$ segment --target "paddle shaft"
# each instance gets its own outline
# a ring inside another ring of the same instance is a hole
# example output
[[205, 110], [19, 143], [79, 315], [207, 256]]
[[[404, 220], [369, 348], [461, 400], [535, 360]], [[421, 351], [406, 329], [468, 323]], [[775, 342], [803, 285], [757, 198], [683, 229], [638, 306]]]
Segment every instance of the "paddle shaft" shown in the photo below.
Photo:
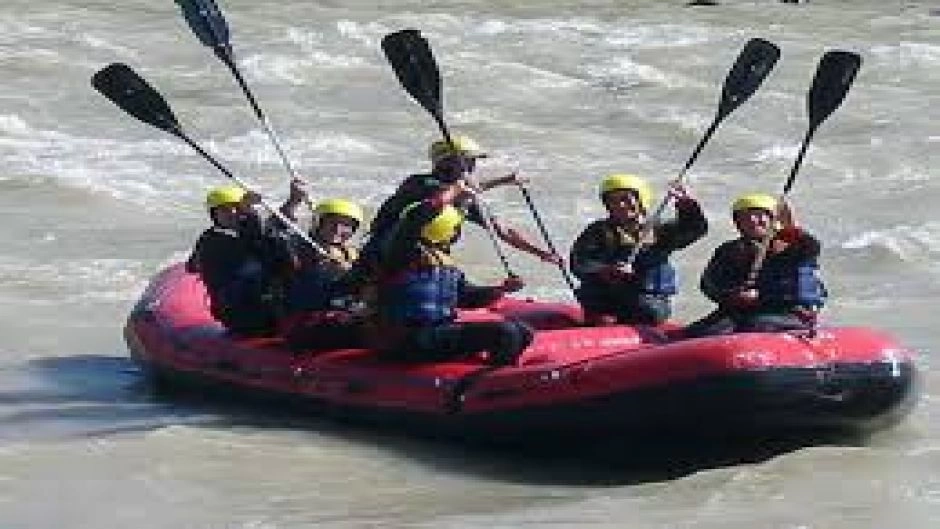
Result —
[[[474, 194], [475, 201], [480, 209], [484, 229], [487, 233], [499, 260], [507, 276], [512, 277], [518, 277], [512, 270], [508, 260], [499, 242], [495, 229], [492, 224], [492, 213], [486, 202], [482, 197], [480, 192]], [[449, 145], [453, 145], [452, 137], [443, 116], [442, 112], [439, 107], [437, 110], [431, 113], [441, 132], [445, 140]], [[478, 189], [478, 185], [470, 179], [470, 174], [464, 169], [461, 163], [463, 178], [473, 187]]]
[[[452, 137], [444, 117], [441, 93], [442, 84], [437, 63], [427, 42], [417, 30], [403, 30], [384, 36], [381, 45], [402, 86], [416, 102], [432, 116], [447, 144], [453, 145]], [[479, 193], [475, 193], [475, 201], [481, 212], [483, 226], [508, 277], [518, 277], [512, 271], [507, 258], [502, 249], [492, 222], [493, 217], [488, 205]], [[462, 164], [461, 176], [472, 187], [478, 187], [470, 178], [469, 173]]]
[[[557, 250], [539, 213], [532, 199], [528, 189], [524, 184], [518, 182], [518, 186], [527, 205], [532, 214], [535, 221], [550, 251], [556, 255], [560, 255]], [[574, 294], [576, 288], [574, 282], [563, 262], [557, 264], [565, 282]]]
[[[819, 63], [808, 94], [807, 103], [809, 118], [809, 126], [777, 204], [778, 212], [794, 183], [810, 143], [817, 129], [843, 102], [856, 76], [861, 64], [861, 56], [856, 53], [836, 50], [825, 53]], [[767, 256], [771, 242], [776, 234], [772, 225], [763, 239], [748, 274], [746, 285], [753, 288]]]
[[[223, 48], [216, 47], [215, 50], [216, 55], [226, 64], [244, 94], [279, 156], [291, 179], [300, 182], [306, 183], [299, 175], [289, 160], [275, 131], [269, 120], [257, 101], [231, 55]], [[312, 210], [313, 205], [309, 197], [305, 193], [304, 200]]]
[[[643, 247], [643, 243], [654, 230], [659, 223], [664, 211], [670, 200], [671, 195], [666, 193], [653, 212], [646, 220], [643, 225], [639, 235], [637, 244], [634, 245], [626, 262], [629, 266], [633, 265]], [[685, 164], [677, 177], [670, 183], [670, 187], [681, 185], [684, 181], [688, 171], [700, 154], [707, 143], [713, 135], [722, 121], [729, 114], [719, 112]]]
[[[280, 209], [273, 206], [263, 199], [259, 202], [267, 211], [281, 222], [312, 247], [322, 257], [333, 260], [336, 260], [328, 251], [315, 241], [299, 226], [280, 211]], [[246, 182], [231, 172], [198, 144], [187, 135], [178, 130], [174, 134], [185, 142], [227, 177], [234, 181], [240, 187], [259, 196], [261, 195], [254, 192]]]
[[[774, 216], [779, 215], [779, 211], [795, 181], [796, 176], [802, 164], [810, 142], [815, 133], [816, 127], [811, 127], [807, 132], [782, 192], [778, 197], [777, 202], [777, 211]], [[771, 242], [777, 233], [772, 224], [771, 228], [761, 240], [754, 260], [751, 265], [745, 284], [751, 288], [756, 284], [758, 276], [767, 256]]]
[[[670, 184], [670, 187], [681, 185], [688, 171], [725, 118], [754, 94], [775, 65], [780, 55], [779, 48], [768, 41], [761, 39], [751, 39], [745, 45], [728, 74], [724, 82], [716, 116], [678, 175]], [[627, 260], [629, 267], [634, 264], [644, 244], [659, 222], [670, 199], [668, 192], [644, 223], [640, 231], [640, 235]]]

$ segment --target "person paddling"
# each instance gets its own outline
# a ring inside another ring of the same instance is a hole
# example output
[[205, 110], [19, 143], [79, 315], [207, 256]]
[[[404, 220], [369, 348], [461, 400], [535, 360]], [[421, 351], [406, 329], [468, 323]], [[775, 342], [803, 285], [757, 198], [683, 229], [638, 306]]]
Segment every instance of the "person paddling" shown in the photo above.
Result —
[[[575, 293], [584, 310], [586, 322], [590, 324], [628, 323], [633, 324], [660, 324], [671, 315], [671, 297], [677, 292], [676, 272], [668, 260], [672, 252], [686, 247], [703, 237], [707, 232], [708, 224], [700, 205], [681, 184], [674, 184], [669, 191], [669, 196], [675, 199], [676, 220], [654, 225], [650, 231], [643, 228], [651, 202], [651, 190], [644, 180], [634, 175], [612, 174], [600, 182], [599, 195], [608, 213], [608, 217], [590, 223], [577, 238], [570, 253], [571, 270], [582, 281]], [[631, 257], [638, 245], [642, 245], [631, 264]], [[643, 233], [649, 233], [643, 241]]]
[[[374, 265], [380, 246], [406, 206], [425, 199], [444, 188], [460, 181], [465, 181], [465, 175], [475, 171], [477, 160], [488, 156], [474, 139], [464, 136], [455, 136], [450, 144], [443, 140], [433, 142], [429, 148], [429, 158], [432, 164], [432, 171], [428, 174], [415, 174], [406, 178], [391, 197], [385, 200], [379, 208], [369, 228], [370, 238], [363, 248], [362, 265], [367, 266]], [[546, 262], [557, 264], [561, 262], [561, 258], [552, 252], [541, 248], [512, 227], [498, 219], [492, 217], [491, 221], [498, 236], [513, 247], [536, 256]], [[484, 222], [482, 210], [471, 195], [460, 198], [454, 206], [461, 210], [465, 218], [481, 226]], [[520, 181], [515, 174], [482, 182], [478, 188], [481, 192], [503, 185], [515, 185]]]
[[[342, 291], [341, 281], [358, 257], [358, 249], [349, 242], [365, 218], [360, 206], [346, 199], [332, 198], [319, 202], [312, 210], [313, 217], [309, 235], [321, 247], [326, 250], [327, 255], [319, 254], [297, 237], [291, 237], [292, 265], [285, 282], [283, 312], [278, 324], [278, 331], [294, 349], [315, 350], [358, 346], [361, 342], [361, 333], [355, 319], [361, 303], [357, 298]], [[290, 218], [294, 218], [294, 210], [300, 202], [310, 202], [298, 182], [292, 182], [290, 206], [284, 213]]]
[[506, 293], [521, 290], [523, 281], [515, 276], [506, 279], [498, 286], [476, 286], [470, 283], [450, 255], [451, 246], [459, 238], [464, 216], [454, 204], [466, 199], [471, 190], [463, 181], [457, 181], [436, 192], [429, 198], [406, 207], [381, 250], [378, 280], [378, 312], [374, 338], [388, 354], [404, 359], [431, 361], [450, 359], [487, 351], [489, 364], [498, 365], [512, 365], [533, 339], [533, 332], [524, 324], [513, 320], [493, 322], [458, 322], [456, 309], [487, 306]]
[[201, 234], [186, 264], [187, 271], [200, 274], [208, 292], [211, 314], [233, 333], [246, 335], [263, 335], [273, 333], [279, 307], [277, 279], [289, 259], [284, 246], [266, 232], [264, 224], [254, 207], [262, 198], [236, 185], [227, 185], [211, 189], [206, 195], [206, 205], [213, 225]]
[[[820, 277], [817, 261], [821, 251], [821, 245], [817, 238], [796, 223], [791, 208], [786, 202], [762, 193], [740, 195], [731, 205], [733, 221], [740, 234], [739, 238], [725, 242], [716, 249], [702, 276], [700, 286], [703, 293], [719, 307], [712, 313], [687, 327], [686, 336], [693, 337], [741, 331], [770, 332], [774, 331], [808, 329], [815, 326], [817, 314], [826, 301], [827, 291]], [[751, 279], [753, 266], [763, 240], [771, 236], [765, 259], [755, 278]]]

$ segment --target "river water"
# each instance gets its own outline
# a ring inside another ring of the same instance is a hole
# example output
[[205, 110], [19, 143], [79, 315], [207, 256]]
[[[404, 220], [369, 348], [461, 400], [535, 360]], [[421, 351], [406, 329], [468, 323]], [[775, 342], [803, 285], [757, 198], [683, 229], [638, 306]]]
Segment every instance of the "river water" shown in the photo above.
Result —
[[[431, 119], [403, 93], [377, 47], [383, 34], [406, 27], [422, 28], [443, 67], [447, 118], [454, 131], [474, 135], [494, 153], [480, 171], [492, 177], [517, 169], [531, 178], [533, 194], [555, 239], [566, 248], [582, 226], [602, 212], [594, 191], [601, 176], [618, 170], [643, 174], [659, 189], [676, 174], [714, 114], [721, 82], [744, 41], [757, 35], [779, 44], [784, 55], [763, 88], [722, 126], [690, 173], [691, 186], [712, 219], [709, 236], [675, 259], [684, 280], [676, 314], [687, 321], [709, 310], [695, 287], [698, 273], [714, 246], [732, 235], [727, 204], [745, 190], [779, 191], [806, 129], [805, 97], [818, 57], [831, 47], [859, 51], [866, 61], [845, 104], [819, 130], [791, 195], [799, 220], [823, 239], [825, 273], [833, 298], [825, 318], [830, 322], [878, 327], [920, 352], [924, 383], [920, 404], [902, 424], [865, 442], [840, 442], [731, 461], [684, 465], [672, 459], [638, 465], [627, 456], [611, 462], [486, 452], [389, 433], [364, 431], [262, 410], [154, 397], [128, 359], [120, 331], [129, 308], [153, 272], [184, 255], [206, 223], [202, 202], [206, 188], [224, 180], [184, 144], [121, 113], [89, 87], [89, 76], [111, 61], [129, 63], [164, 94], [191, 135], [275, 201], [286, 194], [285, 172], [226, 68], [192, 37], [172, 1], [4, 0], [0, 6], [0, 464], [0, 528], [171, 528], [560, 527], [844, 529], [879, 528], [927, 529], [940, 526], [940, 426], [935, 309], [940, 289], [940, 182], [932, 177], [940, 158], [940, 15], [929, 2], [815, 0], [805, 5], [729, 0], [720, 6], [687, 8], [677, 1], [375, 1], [227, 0], [221, 5], [230, 23], [239, 64], [315, 196], [348, 196], [373, 208], [406, 174], [426, 168], [425, 149], [437, 132]], [[564, 300], [568, 295], [557, 271], [526, 256], [511, 256], [533, 295]], [[499, 278], [498, 264], [480, 233], [469, 233], [460, 257], [478, 280]], [[494, 191], [492, 207], [523, 230], [537, 234], [517, 191]]]

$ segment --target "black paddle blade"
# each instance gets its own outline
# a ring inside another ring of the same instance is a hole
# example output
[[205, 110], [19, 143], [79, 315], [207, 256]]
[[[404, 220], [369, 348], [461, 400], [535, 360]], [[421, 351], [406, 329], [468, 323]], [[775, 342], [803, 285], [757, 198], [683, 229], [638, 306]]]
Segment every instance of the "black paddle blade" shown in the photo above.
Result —
[[749, 41], [742, 50], [727, 77], [723, 87], [718, 113], [719, 120], [725, 117], [755, 93], [774, 66], [780, 57], [780, 48], [765, 39], [755, 38]]
[[185, 19], [195, 35], [204, 45], [215, 49], [217, 53], [222, 53], [229, 57], [233, 57], [233, 51], [230, 42], [230, 33], [228, 25], [216, 3], [215, 0], [175, 0], [182, 11]]
[[91, 84], [99, 92], [126, 112], [139, 120], [165, 131], [178, 136], [182, 134], [180, 125], [164, 98], [128, 66], [120, 63], [113, 63], [94, 74]]
[[419, 104], [440, 121], [443, 111], [443, 103], [441, 95], [441, 80], [439, 70], [428, 43], [417, 29], [406, 29], [386, 35], [382, 40], [381, 46], [389, 62], [393, 68], [400, 82], [405, 89]]
[[825, 53], [821, 59], [811, 86], [807, 101], [810, 124], [810, 129], [815, 129], [835, 110], [841, 105], [859, 70], [862, 60], [859, 54], [843, 51], [830, 51]]

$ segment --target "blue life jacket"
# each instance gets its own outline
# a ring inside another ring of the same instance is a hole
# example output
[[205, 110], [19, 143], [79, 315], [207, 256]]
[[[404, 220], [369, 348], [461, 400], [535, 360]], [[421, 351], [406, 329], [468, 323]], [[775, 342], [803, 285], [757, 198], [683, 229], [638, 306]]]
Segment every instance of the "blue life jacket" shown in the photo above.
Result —
[[398, 275], [382, 281], [380, 285], [379, 301], [380, 315], [385, 322], [406, 325], [435, 325], [453, 321], [464, 282], [464, 273], [455, 266], [448, 255], [435, 250], [425, 250], [422, 259]]
[[816, 260], [809, 260], [801, 262], [794, 268], [789, 263], [768, 259], [759, 274], [757, 284], [761, 297], [762, 303], [773, 306], [796, 306], [816, 309], [822, 307], [828, 297], [828, 293], [819, 275], [819, 268]]
[[659, 252], [653, 252], [643, 249], [638, 254], [633, 266], [638, 273], [642, 292], [647, 294], [671, 296], [677, 294], [677, 276], [675, 268], [668, 260], [668, 255], [654, 255]]

